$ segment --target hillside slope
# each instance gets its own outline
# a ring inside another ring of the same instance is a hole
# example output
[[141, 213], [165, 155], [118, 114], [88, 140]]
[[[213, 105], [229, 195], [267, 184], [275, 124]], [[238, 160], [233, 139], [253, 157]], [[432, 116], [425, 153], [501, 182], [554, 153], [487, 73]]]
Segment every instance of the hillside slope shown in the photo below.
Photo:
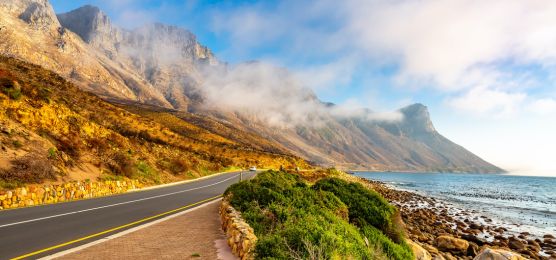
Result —
[[[268, 139], [280, 143], [297, 154], [317, 164], [332, 167], [355, 170], [402, 171], [466, 172], [485, 173], [496, 173], [505, 171], [480, 158], [459, 145], [452, 142], [437, 132], [433, 127], [427, 108], [421, 104], [415, 104], [399, 110], [404, 118], [398, 121], [385, 121], [369, 120], [361, 116], [340, 118], [326, 117], [321, 124], [316, 125], [310, 124], [300, 125], [290, 128], [275, 128], [269, 127], [263, 122], [251, 121], [235, 114], [219, 115], [235, 125], [242, 126], [241, 130], [249, 132], [255, 132]], [[241, 122], [249, 121], [248, 125]]]
[[261, 167], [308, 167], [306, 162], [277, 148], [271, 149], [271, 144], [259, 137], [252, 136], [253, 142], [261, 142], [259, 146], [246, 145], [207, 130], [164, 111], [130, 106], [126, 110], [106, 102], [94, 95], [81, 90], [53, 72], [10, 58], [0, 57], [0, 155], [0, 185], [8, 187], [21, 183], [51, 181], [125, 177], [136, 178], [148, 183], [158, 183], [190, 178], [233, 167], [246, 167], [254, 165]]
[[[200, 44], [194, 34], [182, 28], [156, 23], [129, 30], [113, 25], [109, 17], [96, 7], [86, 6], [56, 16], [47, 0], [7, 0], [0, 3], [0, 53], [10, 57], [16, 57], [53, 71], [84, 89], [117, 104], [140, 106], [191, 122], [197, 126], [239, 144], [279, 153], [292, 153], [321, 165], [352, 169], [459, 172], [499, 172], [503, 170], [485, 161], [439, 134], [434, 128], [426, 107], [418, 104], [398, 110], [400, 118], [393, 120], [382, 120], [367, 110], [352, 114], [337, 114], [338, 106], [320, 101], [312, 91], [296, 81], [294, 76], [285, 69], [258, 65], [256, 61], [232, 66], [218, 60], [208, 48]], [[156, 121], [152, 114], [143, 114]]]

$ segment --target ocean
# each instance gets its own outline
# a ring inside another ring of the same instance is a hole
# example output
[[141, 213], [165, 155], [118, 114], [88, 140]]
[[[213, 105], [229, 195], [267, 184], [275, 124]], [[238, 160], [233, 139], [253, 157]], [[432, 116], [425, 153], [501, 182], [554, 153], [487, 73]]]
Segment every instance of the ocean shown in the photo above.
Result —
[[411, 191], [426, 196], [433, 197], [457, 208], [465, 209], [470, 211], [475, 210], [477, 215], [487, 216], [493, 220], [494, 224], [505, 227], [514, 232], [528, 232], [534, 235], [541, 236], [545, 234], [551, 234], [556, 235], [556, 178], [550, 177], [521, 176], [502, 174], [467, 174], [445, 173], [406, 173], [384, 172], [358, 172], [354, 175], [383, 182], [396, 189]]

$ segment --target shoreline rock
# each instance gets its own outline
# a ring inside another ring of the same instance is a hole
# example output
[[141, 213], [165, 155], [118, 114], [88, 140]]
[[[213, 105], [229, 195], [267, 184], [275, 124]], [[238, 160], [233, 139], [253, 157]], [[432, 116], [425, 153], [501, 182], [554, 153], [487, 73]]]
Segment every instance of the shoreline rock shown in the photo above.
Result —
[[[556, 240], [553, 235], [547, 234], [542, 237], [534, 238], [530, 233], [513, 233], [505, 227], [496, 226], [488, 216], [474, 216], [477, 212], [458, 209], [434, 198], [424, 196], [411, 192], [393, 189], [381, 182], [352, 176], [348, 178], [359, 178], [365, 185], [379, 193], [399, 209], [407, 229], [407, 238], [420, 243], [424, 249], [430, 253], [433, 259], [476, 259], [488, 249], [490, 249], [486, 255], [502, 255], [511, 253], [513, 258], [478, 258], [481, 259], [556, 259]], [[467, 242], [468, 246], [463, 250], [465, 243], [462, 243], [458, 250], [445, 246], [446, 241], [461, 241]], [[439, 247], [439, 237], [442, 242]]]

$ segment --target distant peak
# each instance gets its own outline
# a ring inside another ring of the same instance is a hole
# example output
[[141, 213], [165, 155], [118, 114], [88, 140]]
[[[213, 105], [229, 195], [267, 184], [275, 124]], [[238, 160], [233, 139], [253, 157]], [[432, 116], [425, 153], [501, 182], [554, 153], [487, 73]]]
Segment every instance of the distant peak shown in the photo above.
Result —
[[427, 106], [420, 103], [417, 103], [410, 105], [399, 110], [404, 116], [405, 122], [413, 128], [418, 131], [427, 132], [434, 132], [436, 131], [431, 121], [429, 112]]
[[416, 104], [409, 105], [401, 109], [401, 110], [406, 111], [428, 111], [428, 110], [427, 106], [426, 106], [421, 103], [414, 103]]
[[80, 36], [85, 41], [89, 43], [93, 41], [100, 35], [110, 35], [112, 32], [112, 26], [109, 17], [97, 7], [92, 5], [86, 5], [65, 13], [58, 14], [58, 19], [62, 25]]
[[100, 16], [105, 16], [104, 12], [98, 7], [97, 6], [89, 5], [85, 5], [78, 8], [65, 13], [59, 14], [59, 16], [62, 15], [72, 15], [70, 14], [77, 15], [82, 15], [84, 19], [90, 19], [91, 17]]
[[94, 14], [104, 14], [101, 9], [93, 5], [85, 5], [83, 6], [78, 8], [72, 11], [69, 12], [73, 12], [78, 11], [83, 11]]
[[3, 15], [9, 15], [17, 17], [38, 29], [57, 29], [60, 25], [57, 20], [53, 8], [47, 0], [0, 0], [0, 9]]

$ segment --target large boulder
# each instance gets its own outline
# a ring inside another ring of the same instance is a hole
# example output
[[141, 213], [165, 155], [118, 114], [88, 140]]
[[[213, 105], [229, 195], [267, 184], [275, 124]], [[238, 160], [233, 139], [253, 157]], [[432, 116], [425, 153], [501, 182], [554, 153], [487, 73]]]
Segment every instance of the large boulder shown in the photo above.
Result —
[[501, 249], [497, 249], [487, 248], [484, 250], [475, 257], [474, 260], [522, 260], [526, 259], [519, 254], [517, 253]]
[[406, 239], [406, 242], [410, 247], [414, 255], [416, 260], [432, 260], [432, 257], [430, 253], [418, 244], [412, 241], [413, 240]]
[[457, 253], [466, 254], [467, 250], [469, 246], [469, 242], [465, 240], [445, 235], [443, 235], [436, 238], [435, 243], [438, 249], [442, 251], [449, 252]]

